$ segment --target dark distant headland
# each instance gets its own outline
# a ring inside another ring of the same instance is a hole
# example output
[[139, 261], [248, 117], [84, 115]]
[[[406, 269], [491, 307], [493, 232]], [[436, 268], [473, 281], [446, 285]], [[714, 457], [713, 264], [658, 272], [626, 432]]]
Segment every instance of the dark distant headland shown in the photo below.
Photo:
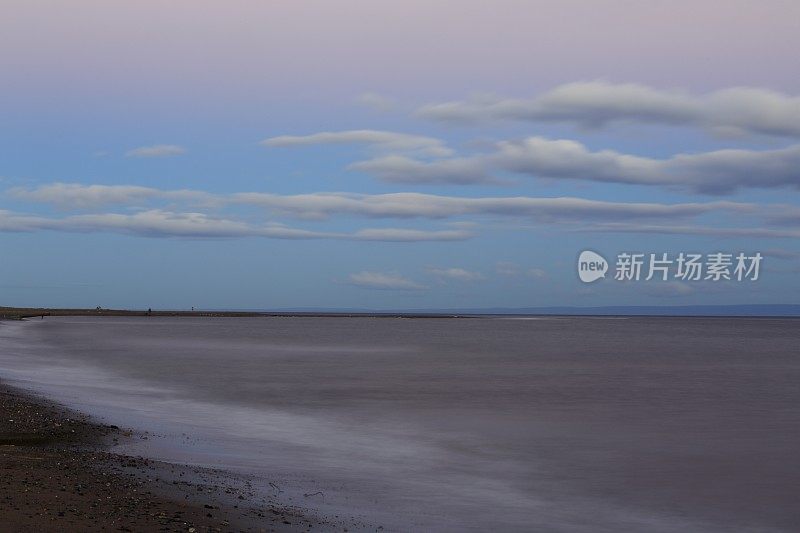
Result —
[[156, 317], [373, 317], [436, 318], [454, 318], [461, 315], [433, 312], [373, 312], [367, 311], [359, 312], [337, 311], [239, 311], [217, 310], [144, 310], [111, 309], [99, 308], [92, 309], [72, 308], [30, 308], [0, 307], [0, 319], [13, 320], [51, 316], [72, 316], [143, 317], [149, 316]]

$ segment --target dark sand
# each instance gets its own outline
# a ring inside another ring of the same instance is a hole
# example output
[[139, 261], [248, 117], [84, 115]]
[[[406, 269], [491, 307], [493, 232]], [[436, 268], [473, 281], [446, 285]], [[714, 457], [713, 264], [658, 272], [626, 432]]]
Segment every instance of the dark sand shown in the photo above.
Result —
[[96, 423], [80, 414], [0, 383], [0, 530], [5, 531], [303, 531], [347, 531], [346, 525], [329, 523], [311, 518], [299, 508], [284, 508], [256, 497], [246, 483], [236, 483], [222, 472], [165, 463], [111, 453], [109, 449], [115, 439], [146, 438], [115, 427]]

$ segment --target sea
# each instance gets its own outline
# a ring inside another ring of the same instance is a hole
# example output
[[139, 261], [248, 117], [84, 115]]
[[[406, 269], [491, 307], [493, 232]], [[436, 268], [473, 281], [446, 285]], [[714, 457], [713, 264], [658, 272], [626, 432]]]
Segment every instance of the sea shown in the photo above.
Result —
[[192, 317], [55, 317], [0, 323], [0, 379], [138, 433], [116, 446], [118, 452], [223, 470], [252, 479], [259, 492], [321, 516], [353, 517], [365, 530], [410, 531], [687, 532], [800, 531], [800, 320], [757, 318], [581, 317], [489, 317], [465, 318], [321, 317], [196, 318]]

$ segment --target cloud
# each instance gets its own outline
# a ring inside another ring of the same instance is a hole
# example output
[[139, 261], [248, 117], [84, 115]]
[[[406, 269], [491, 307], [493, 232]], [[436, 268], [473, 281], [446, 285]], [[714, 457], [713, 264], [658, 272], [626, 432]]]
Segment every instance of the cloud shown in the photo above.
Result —
[[8, 190], [9, 194], [19, 199], [36, 202], [53, 204], [65, 208], [82, 209], [114, 204], [129, 204], [136, 201], [149, 199], [159, 195], [160, 191], [146, 187], [132, 186], [81, 185], [75, 184], [55, 183], [38, 187], [32, 190], [21, 188], [15, 188]]
[[425, 286], [402, 276], [396, 273], [386, 273], [364, 271], [352, 274], [348, 278], [350, 284], [363, 288], [383, 290], [422, 290], [426, 288]]
[[[121, 185], [118, 191], [103, 191], [102, 198], [123, 201], [116, 193], [131, 193], [133, 199], [158, 198], [156, 191], [168, 198], [198, 199], [219, 206], [242, 203], [299, 218], [324, 219], [334, 215], [356, 215], [371, 218], [417, 218], [438, 219], [466, 215], [484, 215], [524, 218], [543, 224], [560, 224], [571, 230], [610, 233], [652, 233], [702, 235], [729, 237], [800, 238], [800, 229], [752, 227], [711, 227], [673, 224], [668, 222], [711, 213], [723, 213], [766, 215], [777, 222], [781, 212], [791, 212], [791, 206], [764, 206], [727, 202], [668, 204], [606, 202], [575, 198], [464, 198], [406, 193], [375, 195], [356, 195], [341, 193], [318, 193], [306, 195], [283, 196], [260, 193], [241, 193], [231, 196], [207, 196], [201, 191], [166, 191], [129, 189]], [[9, 211], [0, 211], [0, 232], [25, 232], [46, 230], [68, 232], [111, 232], [153, 237], [182, 237], [215, 238], [258, 237], [284, 239], [323, 239], [392, 242], [444, 242], [471, 239], [475, 234], [468, 228], [429, 230], [389, 227], [360, 229], [353, 232], [317, 231], [289, 227], [279, 224], [256, 225], [228, 217], [216, 216], [194, 211], [176, 211], [155, 208], [126, 213], [104, 213], [76, 214], [59, 218], [19, 214]], [[520, 275], [520, 268], [510, 263], [498, 263], [497, 272], [502, 275]], [[76, 200], [77, 205], [93, 205], [89, 200], [98, 198], [97, 191], [88, 186], [88, 200]], [[80, 189], [73, 187], [65, 189], [74, 195]], [[527, 275], [538, 276], [534, 268]]]
[[141, 158], [151, 158], [168, 157], [186, 154], [186, 150], [182, 147], [175, 145], [162, 144], [160, 145], [146, 146], [133, 149], [125, 153], [126, 157]]
[[542, 222], [579, 222], [604, 220], [656, 219], [661, 218], [670, 219], [695, 216], [708, 213], [729, 211], [739, 213], [751, 212], [756, 208], [750, 204], [723, 201], [673, 204], [611, 202], [570, 197], [543, 198], [531, 197], [488, 197], [474, 198], [445, 196], [417, 193], [392, 193], [371, 195], [348, 193], [316, 193], [284, 196], [265, 193], [239, 193], [232, 196], [232, 201], [264, 208], [278, 213], [313, 219], [323, 219], [333, 215], [356, 215], [375, 218], [426, 218], [437, 219], [465, 215], [487, 215], [526, 218]]
[[[762, 214], [767, 211], [771, 217], [791, 216], [791, 211], [776, 205], [766, 209], [752, 204], [723, 201], [669, 204], [638, 202], [612, 202], [571, 197], [460, 197], [415, 193], [364, 194], [327, 192], [290, 195], [250, 192], [227, 194], [214, 194], [197, 190], [168, 190], [122, 185], [113, 186], [62, 184], [57, 183], [30, 189], [13, 188], [7, 191], [8, 195], [30, 201], [49, 203], [63, 209], [98, 209], [104, 206], [119, 205], [150, 213], [183, 211], [194, 212], [207, 206], [219, 211], [245, 206], [260, 208], [272, 216], [283, 216], [314, 221], [328, 219], [334, 216], [355, 216], [376, 219], [428, 219], [435, 220], [482, 216], [520, 219], [543, 224], [595, 224], [672, 222], [708, 214]], [[472, 236], [469, 227], [461, 225], [448, 230], [430, 231], [400, 228], [363, 229], [347, 237], [362, 240], [405, 241], [434, 241], [463, 240]], [[325, 233], [326, 238], [333, 238], [333, 233]], [[89, 215], [79, 215], [90, 221]]]
[[525, 273], [528, 277], [536, 279], [543, 279], [547, 277], [547, 274], [545, 270], [538, 268], [531, 268]]
[[693, 235], [732, 238], [746, 237], [759, 238], [786, 238], [795, 239], [800, 238], [800, 230], [792, 230], [757, 227], [748, 228], [736, 227], [718, 227], [675, 225], [659, 225], [620, 223], [602, 223], [583, 227], [580, 231], [604, 233], [628, 233], [661, 234]]
[[497, 152], [489, 156], [478, 158], [477, 164], [484, 167], [489, 166], [512, 172], [544, 178], [585, 180], [622, 183], [659, 184], [656, 161], [645, 158], [621, 154], [608, 150], [597, 152], [591, 152], [579, 142], [568, 140], [552, 140], [541, 137], [532, 137], [519, 141], [506, 141], [499, 143]]
[[429, 268], [428, 271], [431, 275], [443, 280], [451, 280], [463, 282], [467, 282], [478, 281], [484, 279], [484, 276], [478, 272], [469, 271], [462, 268], [453, 267], [449, 268]]
[[369, 228], [350, 233], [306, 230], [277, 224], [259, 226], [227, 218], [217, 217], [195, 212], [175, 212], [153, 209], [130, 214], [112, 213], [74, 215], [61, 218], [55, 218], [17, 214], [9, 211], [0, 211], [0, 232], [19, 232], [52, 231], [75, 233], [104, 232], [162, 238], [230, 238], [257, 237], [294, 240], [323, 239], [362, 241], [401, 242], [441, 242], [470, 239], [473, 235], [467, 231], [437, 230], [430, 231], [398, 228]]
[[383, 112], [387, 112], [395, 109], [397, 103], [395, 99], [373, 92], [364, 92], [356, 98], [356, 102], [375, 111]]
[[6, 211], [0, 212], [0, 231], [13, 232], [26, 232], [42, 230], [69, 232], [93, 232], [97, 231], [121, 233], [154, 237], [234, 237], [254, 235], [256, 230], [244, 223], [226, 219], [211, 217], [201, 213], [176, 213], [158, 210], [149, 210], [131, 214], [106, 213], [102, 214], [76, 215], [60, 218], [53, 218], [38, 216], [21, 215]]
[[498, 275], [509, 277], [514, 277], [520, 274], [520, 269], [519, 265], [513, 262], [505, 261], [501, 261], [496, 263], [495, 270]]
[[6, 210], [0, 210], [0, 231], [12, 233], [19, 232], [30, 232], [45, 229], [43, 225], [48, 220], [41, 217], [19, 214]]
[[769, 210], [768, 217], [768, 221], [772, 224], [782, 226], [800, 226], [800, 207], [794, 206], [783, 205]]
[[795, 188], [800, 188], [800, 144], [785, 148], [765, 151], [741, 150], [728, 149], [696, 154], [680, 154], [658, 163], [665, 185], [675, 184], [697, 192], [708, 194], [723, 194], [735, 192], [738, 188], [772, 188], [789, 186]]
[[701, 127], [717, 135], [760, 134], [793, 137], [800, 137], [800, 97], [760, 88], [736, 87], [699, 95], [693, 95], [682, 91], [662, 90], [638, 84], [615, 84], [602, 81], [567, 83], [532, 99], [506, 99], [489, 96], [476, 97], [470, 100], [427, 105], [417, 110], [417, 116], [443, 121], [481, 122], [499, 120], [570, 123], [587, 128], [605, 127], [613, 123], [628, 122]]
[[51, 220], [52, 229], [59, 229], [63, 231], [98, 231], [127, 233], [135, 235], [155, 237], [197, 237], [204, 238], [249, 236], [257, 233], [245, 223], [222, 218], [211, 217], [202, 213], [176, 213], [158, 210], [149, 210], [133, 214], [119, 214], [115, 213], [105, 214], [76, 215], [60, 220]]
[[664, 160], [627, 155], [608, 150], [592, 152], [578, 142], [565, 140], [551, 140], [539, 137], [532, 137], [521, 141], [500, 143], [498, 152], [489, 158], [489, 164], [510, 171], [537, 177], [645, 185], [655, 185], [685, 189], [708, 194], [728, 194], [742, 187], [772, 188], [785, 186], [800, 187], [800, 144], [781, 149], [762, 151], [729, 149], [695, 154], [679, 154]]
[[160, 200], [183, 202], [201, 206], [215, 206], [225, 201], [222, 196], [203, 191], [186, 189], [172, 190], [165, 190], [154, 188], [130, 185], [90, 185], [63, 183], [56, 182], [51, 184], [42, 185], [32, 189], [17, 187], [9, 189], [5, 192], [12, 197], [26, 201], [50, 204], [62, 209], [94, 209], [114, 205], [136, 205], [144, 202]]
[[212, 194], [203, 191], [189, 190], [171, 190], [167, 191], [153, 188], [129, 185], [89, 185], [62, 183], [53, 183], [39, 186], [33, 189], [27, 189], [20, 187], [8, 189], [7, 194], [18, 199], [34, 202], [50, 204], [62, 209], [95, 209], [106, 206], [115, 205], [132, 205], [153, 200], [163, 200], [189, 202], [195, 205], [213, 205], [219, 202], [219, 198]]
[[772, 257], [777, 259], [790, 260], [800, 258], [800, 252], [788, 250], [780, 249], [776, 249], [775, 248], [771, 249], [761, 250], [762, 255], [766, 257]]
[[384, 151], [395, 153], [414, 153], [427, 156], [444, 157], [452, 155], [453, 151], [445, 145], [443, 141], [430, 137], [385, 131], [364, 129], [333, 132], [322, 132], [304, 136], [279, 136], [266, 139], [260, 143], [268, 147], [289, 147], [331, 144], [363, 144]]
[[382, 181], [419, 184], [493, 184], [502, 183], [495, 175], [499, 172], [508, 172], [537, 178], [657, 186], [715, 195], [729, 194], [741, 188], [766, 188], [789, 187], [800, 188], [800, 145], [766, 151], [730, 149], [693, 154], [678, 154], [664, 160], [625, 154], [610, 150], [591, 151], [579, 142], [571, 140], [553, 140], [541, 137], [530, 137], [522, 140], [500, 142], [493, 153], [470, 157], [421, 161], [403, 156], [388, 156], [355, 163], [349, 168], [370, 173]]

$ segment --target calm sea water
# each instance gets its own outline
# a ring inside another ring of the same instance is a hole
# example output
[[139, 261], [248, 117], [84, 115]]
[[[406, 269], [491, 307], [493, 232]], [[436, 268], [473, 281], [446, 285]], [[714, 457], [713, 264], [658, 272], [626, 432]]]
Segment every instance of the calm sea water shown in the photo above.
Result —
[[121, 451], [254, 474], [265, 492], [281, 486], [281, 497], [321, 513], [358, 517], [391, 530], [498, 531], [799, 531], [800, 519], [800, 320], [635, 318], [467, 319], [311, 318], [52, 318], [0, 325], [0, 376], [116, 423], [153, 432], [151, 438], [124, 445]]

